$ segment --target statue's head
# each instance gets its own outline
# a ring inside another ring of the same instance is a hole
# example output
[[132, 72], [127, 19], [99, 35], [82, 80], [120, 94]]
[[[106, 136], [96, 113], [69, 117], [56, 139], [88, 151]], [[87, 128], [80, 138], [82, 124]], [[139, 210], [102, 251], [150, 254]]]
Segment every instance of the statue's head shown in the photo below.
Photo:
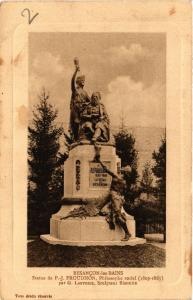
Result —
[[83, 75], [79, 76], [76, 78], [76, 84], [81, 87], [84, 87], [85, 81], [85, 76]]
[[101, 96], [100, 92], [94, 92], [91, 97], [91, 101], [93, 105], [96, 105], [100, 102]]

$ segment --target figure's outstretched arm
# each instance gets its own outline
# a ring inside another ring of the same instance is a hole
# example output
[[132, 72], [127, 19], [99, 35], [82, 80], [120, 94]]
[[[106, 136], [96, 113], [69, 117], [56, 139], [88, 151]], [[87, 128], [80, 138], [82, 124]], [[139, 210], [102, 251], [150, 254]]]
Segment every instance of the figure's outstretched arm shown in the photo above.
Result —
[[104, 165], [100, 159], [100, 155], [101, 147], [95, 144], [94, 149], [95, 147], [95, 156], [94, 161], [100, 163], [100, 164], [105, 172], [109, 174], [111, 176], [115, 178], [117, 178], [119, 177], [115, 174], [109, 169]]
[[76, 69], [72, 77], [71, 82], [71, 87], [72, 93], [75, 93], [76, 89], [76, 84], [75, 84], [77, 72], [79, 71], [79, 67], [77, 66], [76, 65]]
[[119, 177], [115, 174], [102, 163], [101, 160], [98, 160], [98, 161], [101, 165], [106, 173], [107, 173], [111, 176], [115, 178]]

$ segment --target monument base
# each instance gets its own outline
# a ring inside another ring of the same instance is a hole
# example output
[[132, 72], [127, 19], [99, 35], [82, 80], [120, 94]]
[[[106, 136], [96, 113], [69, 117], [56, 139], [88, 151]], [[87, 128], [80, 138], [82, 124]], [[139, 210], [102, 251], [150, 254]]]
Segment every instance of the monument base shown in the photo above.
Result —
[[62, 240], [55, 238], [49, 234], [44, 234], [46, 235], [41, 235], [40, 238], [44, 241], [50, 244], [55, 245], [74, 246], [84, 247], [87, 246], [135, 246], [139, 244], [143, 244], [146, 243], [146, 240], [142, 238], [137, 238], [139, 237], [132, 238], [127, 241], [70, 241]]
[[[114, 230], [110, 229], [105, 217], [98, 214], [100, 209], [96, 206], [84, 215], [84, 209], [82, 216], [89, 216], [84, 219], [80, 219], [81, 213], [81, 205], [86, 202], [85, 206], [88, 204], [87, 208], [92, 207], [93, 203], [100, 205], [104, 203], [101, 203], [109, 193], [112, 177], [106, 173], [98, 162], [93, 161], [96, 153], [94, 145], [88, 144], [81, 144], [83, 145], [78, 145], [71, 150], [68, 158], [64, 165], [64, 202], [59, 211], [55, 214], [53, 214], [50, 220], [50, 235], [41, 235], [41, 239], [51, 244], [56, 244], [76, 246], [107, 245], [115, 245], [119, 246], [140, 244], [145, 243], [145, 239], [136, 238], [135, 227], [135, 221], [133, 217], [125, 213], [127, 226], [132, 237], [127, 241], [122, 241], [125, 235], [124, 229], [116, 224]], [[120, 159], [117, 157], [115, 149], [112, 145], [101, 145], [100, 157], [104, 164], [115, 174], [119, 173], [120, 163]], [[75, 216], [72, 214], [69, 218], [69, 213], [75, 210]], [[124, 212], [123, 207], [121, 212]]]
[[127, 225], [129, 230], [131, 234], [131, 238], [127, 241], [120, 241], [124, 236], [124, 231], [120, 226], [116, 225], [114, 230], [109, 229], [109, 225], [104, 217], [100, 216], [93, 217], [89, 217], [85, 219], [76, 218], [72, 218], [61, 220], [54, 215], [53, 216], [50, 221], [50, 234], [44, 235], [40, 235], [41, 239], [51, 244], [56, 244], [76, 246], [107, 245], [120, 245], [118, 246], [131, 245], [142, 244], [146, 242], [146, 239], [135, 238], [135, 219], [131, 216], [127, 215]]

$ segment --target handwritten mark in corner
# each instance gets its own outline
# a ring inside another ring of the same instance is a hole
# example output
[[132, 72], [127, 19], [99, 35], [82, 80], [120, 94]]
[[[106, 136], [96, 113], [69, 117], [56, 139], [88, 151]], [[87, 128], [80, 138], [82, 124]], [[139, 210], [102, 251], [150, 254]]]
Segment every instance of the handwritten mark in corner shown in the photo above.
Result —
[[39, 14], [40, 13], [37, 13], [31, 17], [31, 11], [27, 8], [26, 8], [21, 12], [21, 16], [26, 17], [24, 16], [28, 16], [28, 20], [29, 26], [33, 21]]

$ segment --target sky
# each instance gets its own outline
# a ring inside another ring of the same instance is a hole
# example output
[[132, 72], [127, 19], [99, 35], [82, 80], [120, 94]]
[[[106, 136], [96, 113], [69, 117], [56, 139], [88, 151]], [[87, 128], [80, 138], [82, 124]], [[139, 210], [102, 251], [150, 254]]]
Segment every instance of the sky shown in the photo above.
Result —
[[126, 127], [141, 127], [164, 128], [165, 124], [166, 88], [166, 36], [162, 33], [67, 33], [29, 33], [29, 106], [31, 111], [38, 102], [38, 96], [41, 92], [42, 87], [49, 91], [50, 97], [50, 103], [54, 105], [58, 110], [58, 122], [62, 123], [67, 129], [69, 121], [69, 110], [71, 94], [70, 85], [72, 75], [74, 71], [74, 57], [78, 57], [80, 65], [80, 73], [86, 76], [85, 89], [89, 95], [96, 91], [101, 91], [102, 102], [105, 106], [110, 118], [112, 128], [119, 127], [122, 119]]

